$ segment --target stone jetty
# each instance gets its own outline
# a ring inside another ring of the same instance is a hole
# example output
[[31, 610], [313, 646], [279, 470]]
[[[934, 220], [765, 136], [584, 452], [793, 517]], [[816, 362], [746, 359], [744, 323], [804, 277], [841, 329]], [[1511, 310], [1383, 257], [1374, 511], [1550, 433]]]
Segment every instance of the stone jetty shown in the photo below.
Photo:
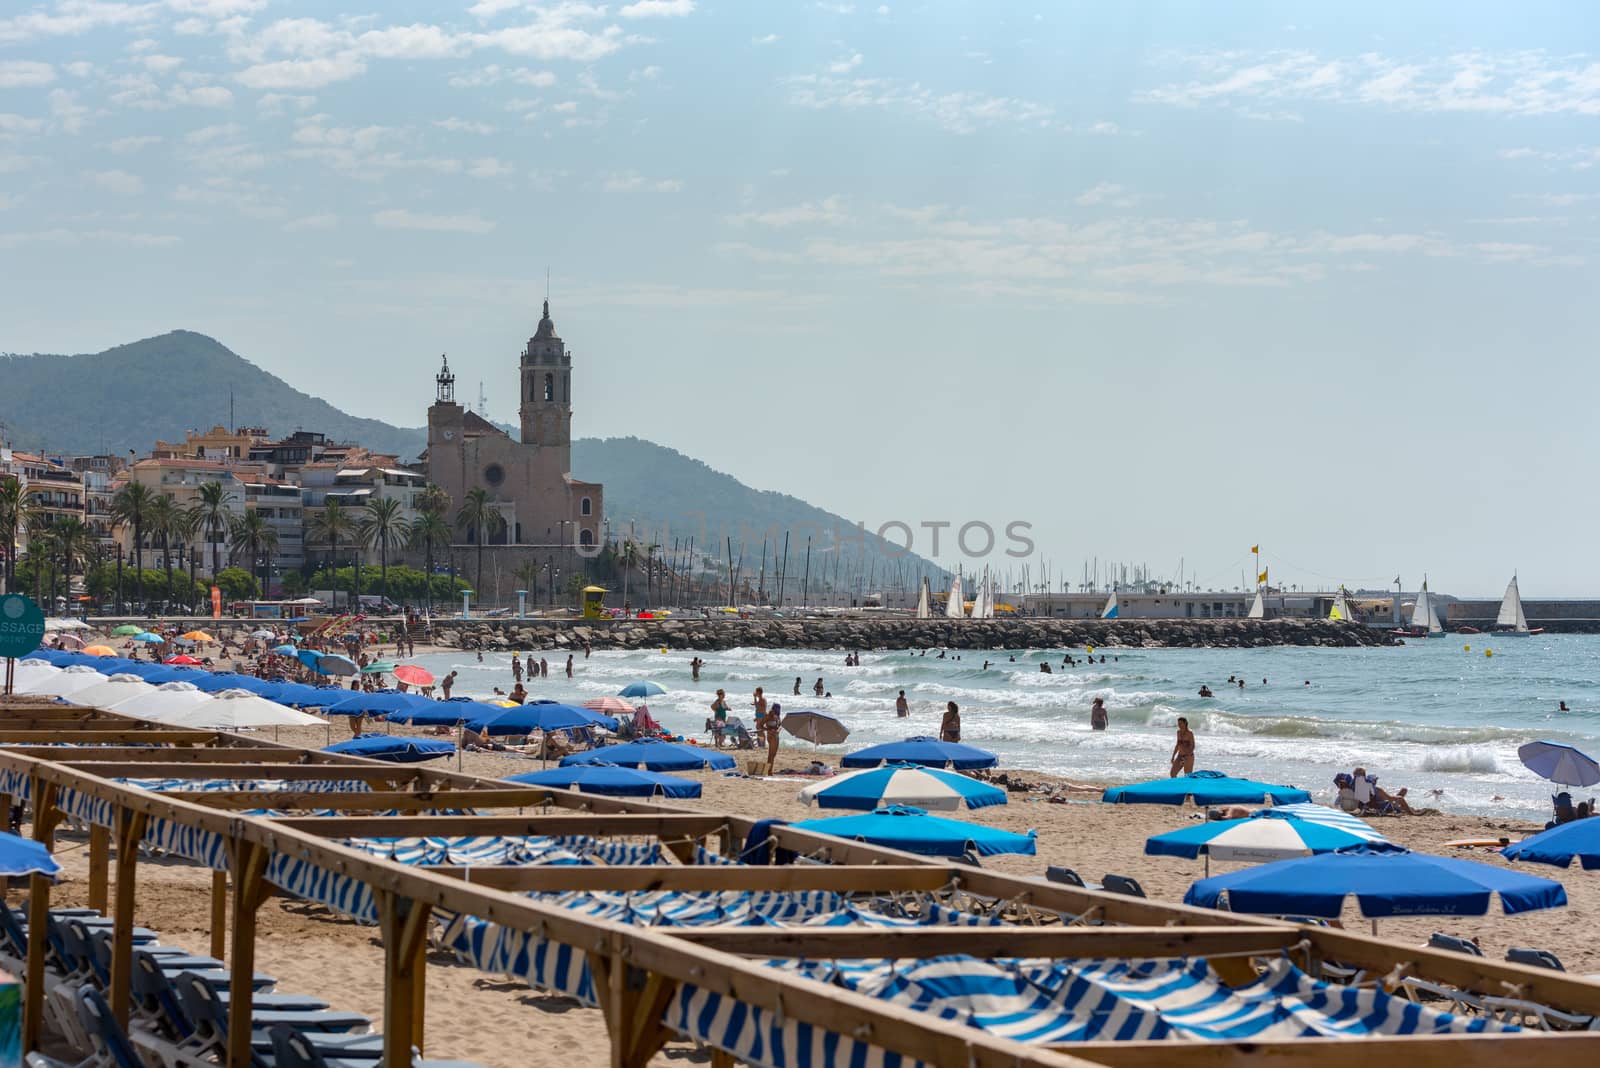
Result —
[[594, 621], [525, 619], [434, 620], [436, 642], [450, 647], [496, 649], [563, 648], [641, 649], [654, 648], [717, 650], [738, 647], [859, 650], [957, 649], [972, 650], [1083, 648], [1241, 648], [1283, 646], [1357, 647], [1398, 644], [1387, 632], [1352, 623], [1318, 620], [1075, 620], [1025, 617], [987, 620], [918, 619], [853, 615], [847, 616], [725, 619], [693, 617]]

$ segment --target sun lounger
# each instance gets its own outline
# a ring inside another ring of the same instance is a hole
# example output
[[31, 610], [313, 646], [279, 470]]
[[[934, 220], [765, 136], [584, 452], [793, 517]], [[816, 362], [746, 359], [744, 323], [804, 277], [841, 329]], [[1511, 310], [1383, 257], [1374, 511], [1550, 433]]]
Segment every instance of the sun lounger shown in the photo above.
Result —
[[1439, 932], [1434, 932], [1427, 943], [1428, 947], [1482, 957], [1483, 953], [1480, 947], [1470, 940]]
[[1102, 887], [1103, 891], [1134, 897], [1143, 898], [1148, 897], [1136, 879], [1109, 873], [1103, 877]]
[[1101, 889], [1100, 884], [1087, 884], [1074, 869], [1061, 866], [1048, 866], [1045, 874], [1048, 881], [1070, 886], [1088, 889]]
[[1507, 949], [1506, 960], [1510, 962], [1560, 971], [1566, 970], [1559, 958], [1553, 953], [1544, 949], [1514, 947]]
[[[271, 1029], [274, 1068], [371, 1068], [380, 1057], [342, 1057], [322, 1051], [304, 1035], [291, 1028], [279, 1026]], [[412, 1068], [481, 1068], [470, 1062], [450, 1060], [419, 1059], [413, 1050]]]
[[146, 1068], [128, 1037], [117, 1023], [102, 994], [91, 985], [85, 984], [75, 992], [75, 1004], [85, 1033], [88, 1037], [92, 1054], [82, 1061], [69, 1064], [35, 1052], [28, 1055], [26, 1064], [31, 1068], [136, 1068]]
[[[381, 1056], [382, 1038], [370, 1033], [371, 1019], [359, 1013], [324, 1011], [300, 1012], [253, 1009], [251, 1045], [260, 1054], [267, 1054], [273, 1046], [269, 1031], [273, 1026], [282, 1025], [307, 1034], [307, 1040], [326, 1055], [362, 1057], [374, 1050]], [[228, 1011], [211, 985], [188, 972], [176, 977], [175, 982], [183, 1007], [196, 1029], [195, 1038], [209, 1049], [224, 1050], [228, 1040]]]

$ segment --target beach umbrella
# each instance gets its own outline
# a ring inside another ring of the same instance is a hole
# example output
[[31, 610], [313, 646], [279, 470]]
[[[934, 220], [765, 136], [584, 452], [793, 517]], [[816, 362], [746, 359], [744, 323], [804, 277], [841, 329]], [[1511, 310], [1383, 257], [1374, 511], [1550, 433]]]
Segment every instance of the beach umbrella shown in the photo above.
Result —
[[1569, 745], [1542, 740], [1526, 743], [1518, 748], [1518, 754], [1523, 764], [1536, 774], [1555, 783], [1572, 786], [1589, 786], [1600, 783], [1600, 764], [1585, 753]]
[[358, 756], [398, 763], [420, 762], [450, 756], [456, 752], [456, 746], [449, 740], [386, 735], [366, 735], [323, 747], [324, 752]]
[[318, 651], [309, 649], [298, 649], [295, 654], [298, 660], [305, 666], [314, 670], [318, 662], [324, 654]]
[[83, 647], [86, 644], [84, 639], [76, 634], [66, 633], [58, 633], [54, 636], [54, 640], [58, 643], [64, 644], [69, 643], [79, 648]]
[[13, 690], [19, 694], [30, 694], [44, 696], [63, 697], [103, 682], [106, 677], [88, 665], [71, 665], [54, 674], [35, 677], [18, 678]]
[[41, 647], [18, 659], [19, 665], [31, 662], [42, 662], [57, 666], [59, 661], [66, 657], [77, 655], [68, 651], [45, 647]]
[[212, 700], [211, 695], [186, 682], [167, 682], [156, 686], [142, 694], [129, 696], [107, 707], [110, 711], [146, 719], [158, 720]]
[[1307, 790], [1230, 777], [1216, 771], [1198, 771], [1174, 778], [1166, 778], [1106, 789], [1101, 800], [1108, 803], [1144, 803], [1180, 805], [1191, 798], [1196, 805], [1254, 804], [1285, 804], [1310, 802], [1310, 794]]
[[477, 734], [492, 736], [527, 735], [534, 730], [557, 731], [604, 725], [609, 730], [617, 729], [617, 722], [614, 718], [573, 706], [550, 702], [535, 702], [502, 709], [493, 715], [470, 721], [467, 729]]
[[336, 686], [323, 687], [291, 682], [276, 683], [277, 688], [271, 699], [280, 704], [303, 708], [308, 707], [323, 708], [348, 696], [352, 691]]
[[636, 681], [626, 686], [618, 692], [618, 696], [630, 698], [645, 698], [666, 693], [664, 688], [650, 681]]
[[1020, 834], [976, 824], [929, 815], [924, 809], [891, 804], [868, 813], [803, 821], [791, 825], [797, 829], [816, 832], [925, 855], [959, 857], [971, 852], [981, 856], [1004, 854], [1034, 855], [1036, 851], [1034, 831]]
[[377, 674], [392, 672], [396, 666], [391, 662], [383, 661], [376, 661], [370, 663], [365, 666], [360, 668], [360, 673], [365, 674]]
[[0, 876], [15, 877], [33, 874], [54, 875], [60, 871], [60, 867], [42, 843], [5, 832], [0, 832]]
[[1337, 828], [1366, 841], [1387, 842], [1387, 838], [1367, 822], [1345, 811], [1325, 805], [1307, 802], [1273, 806], [1252, 812], [1252, 817], [1267, 814], [1294, 818], [1304, 821], [1318, 823]]
[[226, 672], [204, 673], [191, 680], [197, 688], [207, 692], [220, 692], [224, 690], [239, 689], [266, 696], [274, 695], [280, 686], [258, 677]]
[[127, 637], [139, 634], [144, 632], [144, 628], [130, 623], [120, 625], [114, 628], [110, 633], [113, 637]]
[[293, 645], [285, 643], [272, 648], [270, 652], [276, 655], [298, 658], [299, 650]]
[[429, 701], [425, 699], [412, 707], [387, 714], [384, 718], [388, 722], [413, 726], [441, 726], [454, 727], [499, 713], [501, 709], [496, 706], [466, 699], [454, 699], [447, 701]]
[[63, 698], [67, 703], [89, 707], [108, 707], [112, 704], [153, 691], [155, 687], [134, 674], [119, 673], [104, 678], [96, 685], [76, 690]]
[[1533, 862], [1567, 868], [1575, 858], [1584, 870], [1600, 870], [1600, 818], [1574, 819], [1540, 832], [1502, 849], [1501, 856], [1508, 860]]
[[204, 631], [198, 630], [193, 630], [185, 633], [181, 636], [184, 640], [199, 643], [211, 643], [217, 641], [214, 637]]
[[871, 810], [894, 804], [937, 810], [957, 810], [963, 806], [972, 809], [1008, 803], [1005, 790], [957, 772], [911, 764], [898, 763], [846, 773], [808, 786], [799, 792], [798, 799], [808, 805], [815, 804], [820, 808]]
[[202, 661], [194, 657], [187, 654], [176, 654], [163, 659], [162, 663], [167, 665], [190, 666], [200, 666]]
[[420, 702], [427, 704], [433, 703], [428, 699], [415, 695], [395, 693], [368, 693], [360, 691], [346, 691], [344, 697], [321, 706], [326, 715], [360, 716], [365, 715], [383, 716], [408, 709]]
[[581, 706], [592, 711], [610, 714], [621, 714], [632, 715], [636, 710], [635, 704], [620, 697], [609, 696], [588, 699]]
[[432, 673], [417, 665], [411, 664], [404, 664], [392, 669], [395, 677], [398, 681], [414, 686], [423, 687], [434, 685], [435, 677]]
[[147, 644], [159, 644], [166, 640], [158, 634], [152, 632], [144, 631], [131, 636], [131, 641]]
[[358, 673], [359, 669], [356, 662], [345, 656], [337, 654], [321, 654], [311, 666], [316, 672], [330, 676], [352, 676]]
[[1194, 858], [1205, 855], [1208, 875], [1211, 859], [1256, 863], [1327, 853], [1377, 840], [1330, 824], [1303, 820], [1272, 810], [1266, 810], [1248, 818], [1200, 823], [1150, 837], [1145, 844], [1145, 854]]
[[138, 673], [145, 668], [158, 668], [162, 665], [149, 661], [140, 661], [124, 657], [115, 656], [111, 657], [86, 657], [83, 663], [104, 675], [123, 673]]
[[85, 655], [95, 657], [115, 657], [117, 652], [109, 647], [99, 644], [86, 647], [82, 652]]
[[209, 673], [196, 668], [173, 664], [140, 664], [121, 669], [120, 673], [133, 674], [154, 685], [158, 685], [175, 681], [191, 682]]
[[901, 742], [890, 742], [864, 748], [842, 758], [841, 765], [850, 768], [873, 767], [883, 763], [908, 763], [934, 767], [949, 767], [961, 770], [969, 770], [993, 767], [999, 763], [995, 753], [959, 743], [945, 742], [931, 736], [912, 736]]
[[597, 763], [608, 763], [624, 767], [640, 767], [652, 771], [683, 771], [704, 769], [727, 770], [734, 768], [736, 763], [733, 757], [726, 754], [693, 746], [650, 739], [639, 739], [564, 757], [559, 763], [564, 767]]
[[668, 798], [699, 798], [703, 789], [699, 782], [674, 776], [598, 762], [592, 764], [558, 767], [544, 771], [524, 773], [506, 777], [509, 782], [566, 789], [599, 795], [648, 798], [658, 795]]
[[790, 734], [818, 745], [843, 743], [850, 734], [849, 729], [835, 717], [824, 712], [803, 710], [783, 714], [781, 721], [782, 728]]
[[1487, 915], [1492, 896], [1498, 892], [1505, 914], [1564, 906], [1568, 898], [1560, 883], [1477, 862], [1418, 853], [1388, 843], [1369, 843], [1329, 853], [1267, 864], [1196, 881], [1184, 897], [1185, 904], [1256, 914], [1310, 916], [1337, 920], [1348, 896], [1354, 895], [1363, 917]]
[[276, 703], [244, 690], [225, 690], [213, 695], [212, 701], [159, 717], [159, 721], [173, 726], [197, 728], [234, 729], [253, 727], [272, 727], [324, 725], [322, 721], [313, 716]]
[[268, 640], [278, 637], [274, 631], [263, 629], [258, 629], [249, 633], [250, 637], [259, 640]]

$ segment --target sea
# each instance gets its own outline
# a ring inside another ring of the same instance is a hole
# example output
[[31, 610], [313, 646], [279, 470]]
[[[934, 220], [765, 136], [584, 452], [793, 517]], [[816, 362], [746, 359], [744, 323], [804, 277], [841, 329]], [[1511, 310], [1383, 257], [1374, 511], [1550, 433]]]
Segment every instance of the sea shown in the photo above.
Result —
[[[1023, 650], [860, 653], [860, 667], [845, 667], [845, 652], [768, 649], [577, 652], [574, 679], [565, 678], [565, 653], [546, 651], [551, 677], [528, 683], [531, 696], [572, 702], [615, 693], [633, 681], [653, 681], [666, 691], [647, 700], [651, 713], [673, 733], [708, 739], [704, 726], [716, 688], [725, 688], [734, 712], [752, 725], [751, 692], [759, 685], [786, 710], [824, 710], [850, 728], [844, 745], [818, 747], [817, 758], [831, 765], [852, 748], [919, 734], [935, 734], [947, 700], [959, 704], [964, 741], [997, 752], [1001, 768], [1033, 769], [1085, 782], [1131, 782], [1166, 775], [1177, 718], [1187, 717], [1196, 735], [1197, 767], [1302, 787], [1322, 801], [1333, 798], [1332, 776], [1362, 765], [1389, 791], [1405, 786], [1414, 805], [1452, 812], [1544, 819], [1557, 788], [1521, 766], [1517, 747], [1534, 738], [1565, 742], [1600, 756], [1600, 635], [1544, 635], [1517, 638], [1481, 635], [1415, 640], [1396, 648], [1096, 649], [1092, 666], [1083, 650]], [[511, 654], [450, 651], [417, 658], [432, 672], [459, 671], [455, 694], [484, 697], [512, 687]], [[1101, 696], [1111, 712], [1108, 731], [1090, 731], [1089, 708]], [[910, 719], [896, 719], [893, 702], [903, 688], [911, 705]], [[690, 659], [705, 660], [699, 682], [692, 681]], [[811, 695], [819, 677], [829, 697]], [[1069, 651], [1079, 665], [1062, 666]], [[1216, 696], [1198, 696], [1204, 683]]]

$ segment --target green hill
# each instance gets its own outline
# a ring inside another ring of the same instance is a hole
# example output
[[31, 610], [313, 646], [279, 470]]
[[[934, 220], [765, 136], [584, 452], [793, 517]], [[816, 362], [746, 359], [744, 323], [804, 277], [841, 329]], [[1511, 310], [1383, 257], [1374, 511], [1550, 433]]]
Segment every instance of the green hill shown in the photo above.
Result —
[[[175, 330], [91, 355], [0, 355], [0, 439], [15, 447], [57, 453], [148, 452], [156, 440], [182, 441], [186, 430], [228, 423], [231, 392], [238, 424], [264, 426], [274, 437], [306, 428], [413, 461], [426, 444], [425, 428], [405, 428], [347, 414], [326, 401], [298, 390], [205, 335]], [[813, 542], [813, 580], [832, 572], [833, 547], [838, 541], [842, 575], [853, 567], [878, 588], [900, 581], [915, 587], [915, 576], [942, 573], [920, 557], [902, 556], [875, 537], [851, 536], [856, 526], [841, 516], [786, 494], [754, 489], [692, 457], [638, 438], [580, 439], [574, 443], [573, 470], [577, 476], [605, 484], [606, 513], [614, 533], [632, 530], [643, 544], [659, 543], [667, 556], [676, 538], [684, 560], [691, 536], [697, 552], [724, 561], [730, 537], [736, 564], [743, 548], [745, 574], [754, 577], [759, 568], [764, 534], [768, 541], [768, 575], [772, 575], [785, 531], [790, 534], [789, 574], [800, 576], [808, 536]]]

